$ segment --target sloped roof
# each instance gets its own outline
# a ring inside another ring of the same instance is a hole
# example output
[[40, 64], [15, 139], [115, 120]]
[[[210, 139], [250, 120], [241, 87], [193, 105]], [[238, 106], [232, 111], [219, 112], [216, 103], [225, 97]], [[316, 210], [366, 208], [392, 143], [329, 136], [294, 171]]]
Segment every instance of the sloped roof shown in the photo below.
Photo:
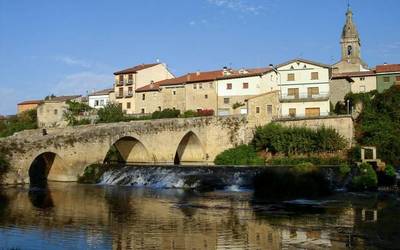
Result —
[[110, 88], [106, 89], [105, 89], [94, 92], [88, 95], [91, 96], [96, 96], [107, 95], [114, 90]]
[[81, 95], [72, 95], [70, 96], [64, 96], [52, 97], [51, 99], [47, 100], [44, 101], [46, 102], [63, 102], [75, 99], [81, 97]]
[[383, 73], [396, 72], [400, 72], [400, 64], [388, 64], [384, 65], [377, 65], [376, 68], [376, 73]]
[[371, 76], [375, 76], [376, 74], [376, 72], [372, 70], [370, 71], [364, 71], [350, 72], [340, 73], [336, 73], [332, 75], [332, 79], [338, 79], [350, 77], [360, 77]]
[[133, 67], [129, 68], [119, 71], [115, 72], [114, 75], [126, 74], [133, 73], [137, 73], [138, 71], [146, 69], [160, 64], [162, 63], [154, 63], [152, 64], [145, 64], [137, 65]]
[[17, 104], [18, 105], [24, 105], [35, 104], [39, 105], [39, 104], [43, 103], [43, 100], [26, 100], [28, 101], [24, 101]]
[[301, 62], [314, 65], [326, 68], [331, 68], [331, 66], [326, 64], [321, 63], [309, 60], [301, 58], [298, 58], [291, 60], [281, 64], [277, 65], [276, 68], [277, 68], [296, 62]]

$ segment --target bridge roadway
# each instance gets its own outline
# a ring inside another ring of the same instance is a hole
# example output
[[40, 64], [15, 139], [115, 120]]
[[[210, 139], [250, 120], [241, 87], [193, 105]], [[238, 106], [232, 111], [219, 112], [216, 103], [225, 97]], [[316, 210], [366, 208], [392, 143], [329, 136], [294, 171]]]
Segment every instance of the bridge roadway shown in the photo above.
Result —
[[59, 129], [49, 129], [47, 135], [43, 135], [41, 130], [24, 131], [0, 140], [0, 152], [4, 152], [9, 158], [10, 166], [9, 170], [2, 180], [2, 184], [19, 184], [31, 182], [30, 176], [46, 176], [49, 181], [76, 181], [78, 176], [82, 174], [87, 166], [94, 163], [103, 163], [110, 149], [114, 145], [125, 161], [146, 164], [179, 164], [183, 165], [212, 164], [215, 157], [221, 152], [236, 145], [249, 142], [253, 129], [249, 126], [245, 116], [231, 116], [229, 117], [208, 117], [181, 119], [170, 119], [126, 122], [107, 124], [89, 125]]

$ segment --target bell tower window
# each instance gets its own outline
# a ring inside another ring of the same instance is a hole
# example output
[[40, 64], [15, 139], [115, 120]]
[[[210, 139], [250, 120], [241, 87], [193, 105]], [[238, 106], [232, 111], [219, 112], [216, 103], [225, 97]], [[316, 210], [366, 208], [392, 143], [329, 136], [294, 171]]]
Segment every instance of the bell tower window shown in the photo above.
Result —
[[347, 48], [347, 55], [350, 56], [352, 55], [353, 51], [353, 49], [351, 45], [350, 44]]

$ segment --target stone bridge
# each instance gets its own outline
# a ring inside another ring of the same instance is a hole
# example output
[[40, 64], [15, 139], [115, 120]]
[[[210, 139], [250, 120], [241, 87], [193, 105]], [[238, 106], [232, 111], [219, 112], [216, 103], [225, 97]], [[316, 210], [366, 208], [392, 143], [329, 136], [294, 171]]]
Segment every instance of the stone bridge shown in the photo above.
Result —
[[248, 142], [252, 134], [252, 129], [248, 128], [246, 117], [240, 116], [233, 117], [209, 117], [182, 119], [169, 119], [146, 121], [125, 122], [109, 124], [90, 125], [60, 129], [52, 129], [47, 131], [48, 135], [43, 135], [41, 130], [24, 131], [7, 138], [0, 140], [0, 152], [4, 153], [9, 157], [10, 169], [3, 179], [4, 184], [30, 183], [32, 176], [47, 176], [48, 180], [55, 181], [76, 181], [79, 175], [83, 174], [86, 166], [95, 163], [103, 163], [110, 149], [117, 150], [124, 161], [139, 164], [188, 164], [192, 165], [201, 164], [212, 164], [216, 155], [225, 150], [239, 144]]

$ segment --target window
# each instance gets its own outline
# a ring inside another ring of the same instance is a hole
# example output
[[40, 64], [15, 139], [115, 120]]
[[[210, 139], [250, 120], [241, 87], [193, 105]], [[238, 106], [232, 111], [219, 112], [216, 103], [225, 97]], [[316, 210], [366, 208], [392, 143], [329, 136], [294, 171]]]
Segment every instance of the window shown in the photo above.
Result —
[[161, 106], [158, 106], [158, 110], [161, 111]]
[[246, 82], [244, 82], [243, 85], [243, 89], [248, 89], [249, 84]]
[[305, 116], [308, 117], [319, 117], [320, 115], [320, 108], [306, 108], [305, 111]]
[[145, 100], [145, 94], [142, 94], [142, 100]]
[[142, 115], [143, 114], [145, 113], [145, 109], [143, 107], [141, 110]]
[[119, 88], [118, 95], [118, 97], [122, 97], [123, 95], [123, 88]]
[[94, 106], [99, 106], [99, 101], [97, 100], [95, 100]]
[[213, 83], [209, 83], [209, 88], [213, 88]]
[[229, 98], [224, 98], [224, 104], [229, 104], [230, 100]]
[[100, 100], [100, 106], [104, 106], [104, 100]]
[[193, 84], [193, 89], [197, 89], [197, 84]]
[[205, 98], [206, 99], [208, 99], [208, 95], [206, 93]]
[[268, 116], [272, 116], [272, 105], [267, 105], [267, 114]]
[[232, 88], [232, 83], [227, 83], [226, 88], [227, 90], [231, 90]]
[[256, 107], [256, 113], [259, 114], [260, 112], [260, 107]]
[[311, 80], [318, 80], [319, 78], [319, 73], [317, 72], [311, 72]]
[[318, 95], [319, 93], [319, 87], [309, 87], [307, 88], [308, 96], [309, 98], [315, 96], [313, 95]]
[[295, 74], [293, 73], [289, 73], [287, 76], [287, 81], [295, 81]]
[[390, 77], [385, 77], [384, 76], [383, 81], [387, 83], [388, 82], [390, 82]]
[[133, 80], [133, 74], [129, 74], [128, 76], [128, 80]]
[[124, 78], [124, 76], [123, 75], [119, 75], [119, 81], [122, 82], [123, 82]]
[[202, 83], [199, 83], [199, 89], [202, 89]]
[[396, 82], [400, 82], [400, 76], [396, 76]]
[[54, 109], [54, 115], [57, 115], [58, 114], [58, 110], [56, 109]]
[[365, 77], [360, 77], [360, 81], [365, 81]]
[[172, 91], [173, 95], [176, 95], [176, 91], [174, 91], [176, 90]]
[[299, 89], [297, 88], [288, 88], [288, 96], [294, 97], [295, 98], [299, 98]]
[[132, 87], [128, 87], [128, 96], [132, 96], [133, 94], [133, 88]]
[[289, 116], [292, 117], [296, 117], [296, 108], [289, 108]]
[[127, 102], [126, 106], [128, 108], [126, 109], [131, 109], [131, 102]]

